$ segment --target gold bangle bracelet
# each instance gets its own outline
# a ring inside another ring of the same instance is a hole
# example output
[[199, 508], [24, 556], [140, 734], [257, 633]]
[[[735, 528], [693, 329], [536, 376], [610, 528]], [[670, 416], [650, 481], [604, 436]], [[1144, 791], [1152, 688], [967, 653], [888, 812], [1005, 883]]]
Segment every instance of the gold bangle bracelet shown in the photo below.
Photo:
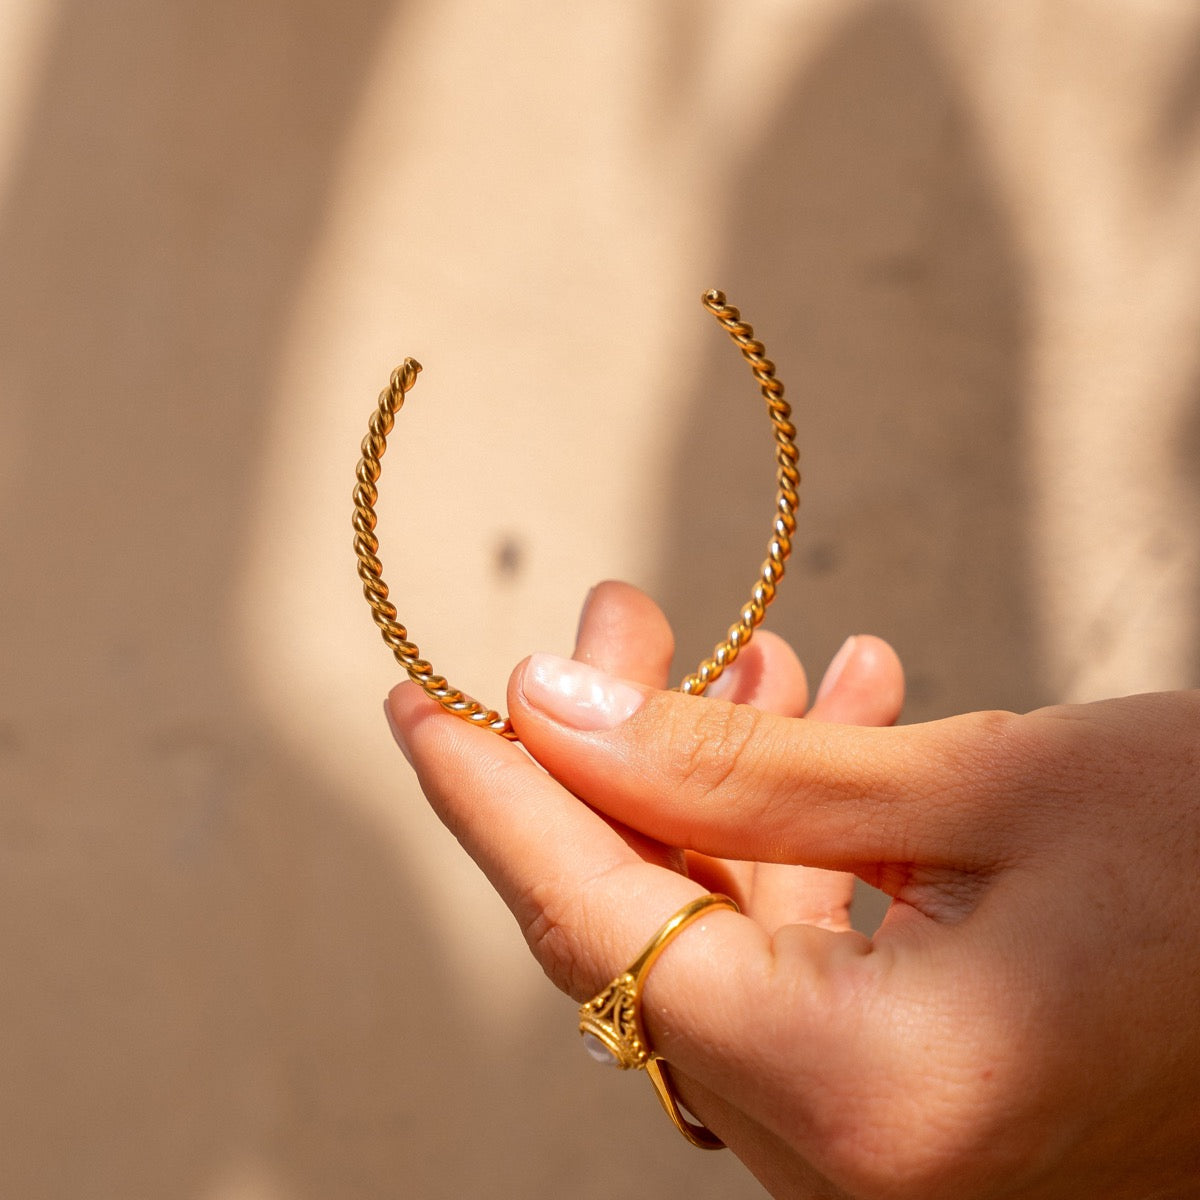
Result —
[[[510, 719], [449, 684], [443, 676], [436, 674], [400, 621], [382, 576], [375, 508], [383, 454], [396, 417], [422, 366], [410, 357], [392, 372], [388, 386], [381, 392], [361, 448], [354, 491], [354, 546], [363, 590], [375, 622], [399, 665], [429, 696], [455, 715], [516, 741]], [[796, 526], [800, 477], [790, 406], [784, 398], [784, 388], [765, 349], [722, 292], [713, 289], [702, 296], [703, 304], [730, 336], [747, 361], [765, 399], [774, 432], [777, 493], [767, 554], [749, 597], [725, 637], [676, 690], [700, 695], [736, 658], [760, 624], [782, 578]]]

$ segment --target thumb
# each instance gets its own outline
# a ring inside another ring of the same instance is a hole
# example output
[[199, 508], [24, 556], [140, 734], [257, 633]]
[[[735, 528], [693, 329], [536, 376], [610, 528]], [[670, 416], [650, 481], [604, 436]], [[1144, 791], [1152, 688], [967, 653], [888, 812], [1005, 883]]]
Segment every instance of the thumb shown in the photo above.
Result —
[[540, 654], [519, 665], [510, 683], [509, 702], [513, 723], [524, 747], [568, 789], [605, 815], [667, 844], [725, 858], [785, 862], [845, 871], [894, 863], [970, 868], [990, 866], [1007, 853], [1002, 798], [1019, 787], [1024, 762], [1017, 715], [981, 712], [922, 725], [879, 729], [805, 721], [711, 699], [659, 691], [609, 676], [585, 664]]

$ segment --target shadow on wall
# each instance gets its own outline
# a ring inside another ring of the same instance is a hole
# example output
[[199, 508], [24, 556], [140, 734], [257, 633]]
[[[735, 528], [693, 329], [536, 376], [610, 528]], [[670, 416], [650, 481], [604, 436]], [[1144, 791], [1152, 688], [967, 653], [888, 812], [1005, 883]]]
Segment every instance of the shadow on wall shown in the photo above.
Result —
[[[1010, 238], [962, 103], [918, 17], [900, 5], [879, 3], [845, 24], [819, 60], [806, 67], [732, 182], [725, 236], [727, 265], [719, 280], [768, 346], [795, 410], [804, 477], [800, 526], [790, 573], [767, 623], [797, 646], [815, 681], [842, 640], [853, 632], [875, 632], [893, 641], [909, 669], [909, 720], [991, 705], [1026, 709], [1042, 702], [1027, 586], [1026, 532], [1029, 515], [1021, 404], [1026, 356], [1022, 285]], [[769, 428], [753, 383], [734, 349], [715, 334], [694, 376], [695, 408], [686, 423], [674, 476], [671, 507], [678, 517], [658, 592], [676, 622], [683, 671], [699, 659], [746, 596], [766, 543], [771, 505]], [[704, 608], [693, 602], [700, 570], [705, 572]]]
[[[228, 618], [283, 325], [322, 218], [332, 163], [390, 0], [336, 9], [312, 0], [186, 9], [117, 0], [65, 5], [0, 222], [0, 371], [22, 453], [6, 486], [2, 598], [23, 710], [3, 713], [0, 769], [11, 787], [0, 817], [0, 961], [23, 966], [0, 977], [4, 1072], [0, 1192], [20, 1197], [215, 1196], [231, 1164], [262, 1162], [287, 1197], [384, 1195], [403, 1179], [416, 1195], [493, 1194], [496, 1180], [547, 1179], [546, 1166], [508, 1163], [495, 1092], [459, 1087], [452, 1067], [490, 1061], [438, 969], [425, 915], [394, 854], [275, 743], [245, 696]], [[1020, 535], [1023, 506], [1015, 405], [1022, 351], [1013, 267], [967, 128], [919, 28], [889, 6], [859, 20], [802, 81], [734, 185], [728, 231], [729, 287], [767, 338], [797, 399], [808, 479], [799, 569], [773, 620], [816, 661], [850, 628], [891, 635], [923, 678], [925, 708], [950, 708], [981, 695], [1019, 705], [1028, 688]], [[768, 439], [736, 355], [715, 340], [699, 375], [721, 385], [700, 400], [674, 483], [681, 518], [667, 580], [691, 579], [705, 559], [715, 575], [710, 612], [694, 613], [683, 588], [666, 596], [686, 646], [706, 648], [759, 561], [724, 569], [766, 519]], [[577, 1117], [543, 1079], [550, 1055], [493, 1072], [515, 1087], [536, 1075], [549, 1137], [565, 1139]], [[702, 492], [692, 487], [690, 463], [715, 439], [722, 463]], [[744, 438], [724, 438], [725, 394], [745, 405]], [[630, 1132], [653, 1112], [626, 1104], [618, 1116]], [[557, 1168], [577, 1178], [580, 1156]]]
[[412, 1169], [415, 1144], [437, 1147], [445, 1116], [427, 1105], [421, 1087], [441, 1071], [437, 1044], [412, 1036], [455, 1010], [402, 865], [350, 811], [288, 760], [241, 691], [228, 613], [283, 323], [323, 215], [332, 164], [382, 23], [395, 17], [394, 0], [334, 6], [314, 0], [193, 6], [112, 0], [63, 5], [0, 219], [0, 362], [6, 406], [21, 447], [3, 495], [5, 675], [22, 683], [0, 747], [0, 925], [1, 1193], [21, 1197], [212, 1197], [239, 1163], [268, 1163], [285, 1196], [379, 1196]]
[[[1200, 511], [1200, 361], [1197, 361], [1189, 396], [1181, 407], [1181, 420], [1176, 443], [1177, 451], [1174, 466], [1193, 500], [1193, 511]], [[1190, 681], [1190, 686], [1200, 688], [1200, 640], [1193, 643], [1192, 652], [1187, 665], [1187, 677]], [[1200, 529], [1193, 528], [1181, 530], [1181, 537], [1192, 539], [1192, 546], [1200, 535]], [[1197, 611], [1199, 604], [1192, 611]]]
[[[141, 0], [66, 1], [0, 220], [0, 377], [14, 470], [0, 485], [5, 661], [20, 690], [0, 704], [0, 1018], [0, 1195], [42, 1198], [237, 1195], [229, 1164], [262, 1163], [280, 1198], [497, 1195], [497, 1186], [562, 1179], [543, 1194], [610, 1195], [618, 1172], [671, 1171], [694, 1197], [704, 1164], [632, 1131], [660, 1115], [631, 1101], [622, 1079], [580, 1146], [577, 1094], [565, 1081], [578, 1049], [547, 1021], [520, 1062], [483, 1043], [440, 970], [426, 914], [394, 850], [276, 743], [247, 696], [229, 615], [284, 323], [322, 221], [335, 158], [377, 37], [405, 6], [380, 0], [339, 7], [313, 0], [173, 6]], [[849, 631], [874, 630], [895, 641], [913, 673], [913, 717], [991, 703], [1023, 708], [1040, 701], [1024, 581], [1027, 507], [1019, 406], [1026, 349], [1015, 259], [964, 112], [919, 23], [896, 4], [866, 8], [803, 76], [732, 182], [723, 284], [764, 336], [796, 403], [807, 480], [794, 574], [770, 620], [818, 665]], [[747, 373], [717, 332], [691, 386], [697, 400], [669, 487], [678, 522], [659, 589], [694, 663], [743, 599], [768, 530], [770, 438]], [[546, 1121], [543, 1135], [512, 1148], [501, 1083]], [[612, 1144], [633, 1145], [628, 1163], [605, 1165]], [[692, 602], [700, 572], [712, 583], [702, 611]], [[456, 1066], [500, 1083], [465, 1087]], [[684, 76], [665, 77], [677, 112]], [[528, 1161], [534, 1140], [556, 1163]]]
[[0, 591], [9, 689], [0, 700], [0, 1110], [0, 1194], [30, 1200], [184, 1196], [195, 1200], [566, 1195], [591, 1200], [668, 1172], [695, 1197], [758, 1191], [731, 1158], [714, 1166], [640, 1131], [659, 1118], [650, 1089], [634, 1099], [621, 1080], [581, 1135], [579, 1078], [594, 1071], [569, 1036], [570, 1003], [531, 1023], [520, 1046], [490, 1044], [473, 1005], [450, 986], [425, 908], [399, 851], [290, 755], [246, 695], [234, 607], [281, 340], [322, 223], [340, 146], [383, 25], [411, 14], [393, 0], [337, 6], [315, 0], [175, 6], [132, 0], [62, 3], [0, 216], [0, 376], [13, 471], [0, 481]]
[[[1182, 56], [1176, 76], [1166, 88], [1166, 99], [1156, 137], [1149, 139], [1147, 160], [1144, 165], [1161, 197], [1169, 195], [1169, 203], [1188, 206], [1190, 197], [1188, 169], [1194, 162], [1200, 142], [1200, 24], [1187, 55]], [[1180, 397], [1180, 424], [1175, 442], [1176, 452], [1174, 466], [1186, 494], [1192, 499], [1191, 512], [1200, 512], [1200, 351], [1196, 351], [1188, 395]], [[1200, 688], [1200, 638], [1194, 638], [1187, 674], [1192, 686]], [[1200, 529], [1185, 524], [1178, 535], [1194, 547], [1200, 536]], [[1193, 576], [1192, 587], [1196, 594], [1190, 607], [1193, 614], [1200, 610], [1200, 579]], [[1196, 262], [1196, 273], [1200, 276], [1200, 262]]]

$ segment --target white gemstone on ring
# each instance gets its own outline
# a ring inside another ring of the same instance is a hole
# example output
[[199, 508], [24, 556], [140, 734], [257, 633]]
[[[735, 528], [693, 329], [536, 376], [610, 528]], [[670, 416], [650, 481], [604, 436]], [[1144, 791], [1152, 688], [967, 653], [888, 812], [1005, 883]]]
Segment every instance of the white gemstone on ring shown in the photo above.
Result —
[[586, 1031], [583, 1035], [583, 1042], [588, 1054], [597, 1062], [604, 1065], [615, 1067], [620, 1065], [617, 1056], [599, 1037]]

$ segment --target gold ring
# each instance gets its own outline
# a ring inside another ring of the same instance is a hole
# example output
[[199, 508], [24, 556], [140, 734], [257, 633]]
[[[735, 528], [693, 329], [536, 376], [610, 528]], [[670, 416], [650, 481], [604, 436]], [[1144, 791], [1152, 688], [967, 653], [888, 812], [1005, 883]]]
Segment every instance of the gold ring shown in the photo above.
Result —
[[[372, 413], [356, 472], [353, 523], [358, 572], [373, 619], [397, 662], [428, 695], [453, 714], [512, 740], [517, 740], [510, 719], [450, 684], [445, 677], [437, 674], [401, 622], [384, 581], [376, 533], [378, 489], [382, 459], [396, 417], [422, 368], [416, 360], [407, 357], [393, 372]], [[676, 689], [687, 694], [701, 694], [736, 658], [760, 624], [782, 578], [796, 528], [800, 475], [790, 406], [784, 398], [784, 387], [752, 328], [719, 290], [704, 293], [703, 303], [729, 335], [749, 365], [765, 400], [774, 434], [777, 494], [766, 558], [737, 619], [711, 653]]]
[[579, 1029], [589, 1053], [599, 1062], [625, 1069], [646, 1070], [665, 1111], [681, 1134], [692, 1144], [704, 1149], [720, 1149], [725, 1144], [703, 1125], [688, 1120], [683, 1114], [664, 1059], [651, 1048], [641, 1016], [641, 994], [650, 969], [673, 938], [711, 908], [723, 908], [738, 912], [739, 908], [730, 897], [718, 894], [707, 894], [685, 905], [661, 927], [631, 964], [599, 993], [579, 1008]]

